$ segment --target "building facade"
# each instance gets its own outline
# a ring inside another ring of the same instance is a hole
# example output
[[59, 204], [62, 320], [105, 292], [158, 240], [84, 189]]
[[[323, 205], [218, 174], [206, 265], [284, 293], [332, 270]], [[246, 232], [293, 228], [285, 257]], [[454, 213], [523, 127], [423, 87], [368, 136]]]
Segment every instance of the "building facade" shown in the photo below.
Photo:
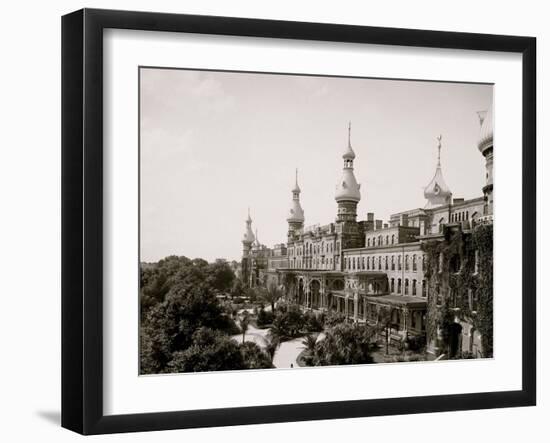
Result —
[[[405, 341], [413, 337], [426, 338], [428, 351], [437, 354], [443, 352], [440, 345], [444, 339], [450, 357], [468, 353], [474, 356], [489, 356], [487, 349], [483, 350], [483, 336], [476, 324], [475, 303], [479, 254], [475, 249], [474, 233], [478, 227], [490, 225], [492, 234], [493, 212], [493, 135], [492, 110], [480, 117], [480, 135], [478, 147], [486, 162], [486, 183], [477, 199], [455, 198], [444, 179], [440, 156], [442, 137], [437, 137], [438, 154], [435, 174], [424, 190], [425, 206], [392, 214], [387, 222], [375, 218], [374, 213], [368, 212], [365, 220], [358, 220], [357, 206], [361, 199], [361, 188], [354, 175], [355, 154], [351, 141], [351, 124], [348, 130], [348, 142], [342, 156], [343, 161], [342, 176], [336, 187], [334, 198], [338, 206], [335, 221], [324, 225], [305, 226], [305, 214], [300, 202], [300, 190], [297, 173], [287, 220], [288, 232], [286, 242], [269, 249], [261, 244], [252, 232], [250, 214], [247, 220], [243, 243], [242, 271], [243, 281], [249, 286], [276, 284], [283, 288], [287, 300], [301, 305], [306, 309], [338, 312], [351, 321], [375, 324], [381, 321], [388, 323], [392, 341]], [[468, 294], [469, 300], [459, 305], [455, 302], [457, 289], [448, 282], [465, 273], [469, 278], [463, 278], [460, 293]], [[458, 237], [464, 250], [451, 249]], [[469, 261], [463, 257], [466, 250], [472, 257]]]

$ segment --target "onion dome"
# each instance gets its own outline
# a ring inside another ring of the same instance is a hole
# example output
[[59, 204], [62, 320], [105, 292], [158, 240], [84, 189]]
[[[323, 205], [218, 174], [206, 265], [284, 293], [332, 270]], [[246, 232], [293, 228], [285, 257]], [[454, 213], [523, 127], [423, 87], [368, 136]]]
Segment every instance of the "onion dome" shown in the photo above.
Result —
[[249, 244], [250, 245], [255, 241], [255, 237], [253, 233], [251, 228], [252, 220], [250, 216], [250, 212], [248, 209], [248, 216], [245, 222], [246, 224], [245, 233], [244, 233], [242, 242], [245, 244]]
[[437, 137], [438, 143], [438, 159], [436, 171], [434, 176], [430, 183], [424, 188], [424, 196], [428, 201], [425, 207], [427, 209], [447, 204], [449, 204], [451, 200], [452, 194], [443, 177], [440, 160], [441, 142], [442, 137], [441, 135]]
[[298, 184], [298, 173], [296, 169], [296, 176], [295, 185], [292, 190], [293, 197], [291, 205], [287, 219], [287, 222], [292, 223], [302, 223], [305, 221], [304, 212], [302, 208], [300, 203], [299, 196], [301, 192], [300, 188]]
[[352, 201], [359, 202], [361, 198], [360, 189], [360, 184], [357, 183], [353, 170], [353, 161], [356, 157], [351, 145], [351, 122], [348, 128], [348, 144], [342, 156], [344, 160], [344, 165], [342, 177], [336, 187], [335, 199], [337, 202], [342, 201]]
[[483, 155], [486, 150], [493, 147], [493, 107], [491, 106], [487, 112], [478, 113], [481, 125], [480, 130], [480, 134], [478, 142], [478, 148]]

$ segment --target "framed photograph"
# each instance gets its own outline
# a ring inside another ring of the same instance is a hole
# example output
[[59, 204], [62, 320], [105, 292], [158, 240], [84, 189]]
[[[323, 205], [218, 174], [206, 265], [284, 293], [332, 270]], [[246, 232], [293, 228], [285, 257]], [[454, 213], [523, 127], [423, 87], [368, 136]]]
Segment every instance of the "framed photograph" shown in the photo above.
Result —
[[236, 18], [84, 9], [62, 17], [62, 426], [83, 434], [95, 434], [536, 405], [535, 273], [536, 253], [536, 129], [535, 78], [536, 43], [535, 38]]

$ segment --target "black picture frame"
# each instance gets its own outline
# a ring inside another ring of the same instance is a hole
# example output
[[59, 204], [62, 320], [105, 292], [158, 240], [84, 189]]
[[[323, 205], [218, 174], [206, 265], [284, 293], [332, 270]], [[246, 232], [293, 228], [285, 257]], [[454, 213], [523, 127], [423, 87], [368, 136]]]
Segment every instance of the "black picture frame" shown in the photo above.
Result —
[[[83, 434], [95, 434], [312, 420], [525, 406], [536, 405], [536, 75], [536, 38], [526, 37], [416, 30], [207, 16], [83, 9], [64, 16], [62, 20], [62, 426]], [[103, 260], [103, 146], [103, 30], [108, 28], [324, 41], [507, 52], [522, 54], [523, 77], [522, 118], [523, 199], [522, 218], [522, 390], [511, 391], [297, 404], [290, 404], [106, 416], [103, 412], [102, 274]]]

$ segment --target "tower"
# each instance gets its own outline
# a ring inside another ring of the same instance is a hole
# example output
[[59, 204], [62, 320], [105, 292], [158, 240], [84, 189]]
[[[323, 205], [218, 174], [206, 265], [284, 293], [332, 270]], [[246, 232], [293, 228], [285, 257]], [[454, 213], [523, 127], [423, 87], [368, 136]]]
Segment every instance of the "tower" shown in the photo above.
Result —
[[480, 135], [478, 143], [478, 149], [486, 159], [486, 184], [483, 188], [483, 191], [485, 199], [485, 215], [492, 216], [493, 212], [493, 108], [492, 105], [487, 112], [478, 113], [480, 124]]
[[357, 213], [357, 205], [361, 199], [360, 186], [357, 182], [354, 173], [353, 163], [355, 158], [355, 154], [351, 145], [351, 121], [348, 127], [348, 144], [342, 156], [344, 163], [342, 177], [336, 187], [335, 199], [338, 205], [338, 209], [336, 221], [338, 223], [349, 222], [356, 223]]
[[298, 230], [303, 228], [304, 223], [305, 219], [303, 210], [300, 203], [300, 196], [301, 190], [298, 184], [298, 170], [296, 169], [295, 185], [291, 192], [292, 192], [292, 201], [291, 205], [287, 219], [288, 225], [288, 241], [290, 241], [293, 236]]
[[441, 146], [442, 135], [437, 136], [438, 146], [438, 154], [436, 172], [430, 183], [424, 188], [424, 195], [427, 200], [427, 203], [424, 209], [429, 209], [443, 205], [451, 204], [452, 194], [443, 177], [441, 165]]
[[243, 251], [241, 264], [241, 268], [242, 280], [247, 287], [249, 283], [250, 271], [252, 260], [250, 256], [251, 251], [253, 242], [255, 241], [255, 237], [253, 233], [251, 228], [252, 220], [250, 216], [250, 210], [248, 210], [248, 216], [245, 222], [246, 226], [242, 241], [243, 247]]

